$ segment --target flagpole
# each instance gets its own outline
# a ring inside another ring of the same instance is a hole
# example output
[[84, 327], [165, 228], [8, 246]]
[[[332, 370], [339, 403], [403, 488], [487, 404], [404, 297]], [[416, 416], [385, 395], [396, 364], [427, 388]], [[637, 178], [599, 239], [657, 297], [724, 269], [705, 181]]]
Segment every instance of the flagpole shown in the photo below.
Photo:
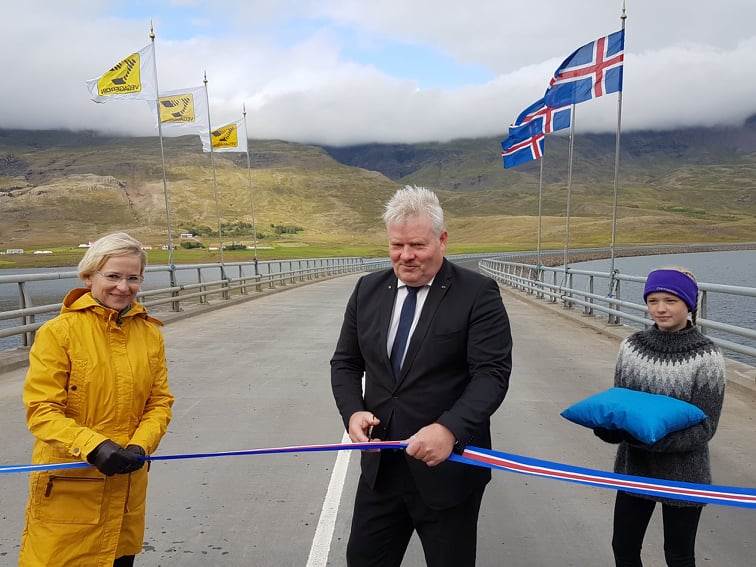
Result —
[[576, 112], [576, 106], [573, 102], [571, 109], [569, 155], [567, 193], [566, 216], [566, 228], [564, 252], [564, 277], [563, 284], [567, 286], [568, 264], [568, 254], [570, 239], [570, 217], [571, 195], [573, 163], [574, 141], [575, 118]]
[[219, 248], [220, 258], [222, 277], [225, 278], [223, 249], [223, 244], [222, 227], [218, 193], [213, 151], [212, 142], [212, 132], [210, 114], [208, 89], [207, 85], [208, 81], [206, 77], [206, 72], [204, 72], [204, 83], [206, 98], [208, 125], [208, 132], [210, 151], [210, 158], [212, 173], [213, 187], [218, 225], [219, 241]]
[[[615, 160], [613, 190], [612, 229], [611, 233], [610, 254], [611, 258], [610, 269], [610, 282], [609, 297], [613, 296], [615, 280], [614, 276], [615, 262], [616, 229], [617, 219], [618, 193], [618, 180], [620, 153], [621, 121], [622, 109], [622, 101], [623, 89], [621, 88], [618, 93], [617, 121], [617, 125], [615, 147]], [[623, 1], [621, 20], [621, 28], [623, 32], [625, 31], [626, 13], [626, 8], [624, 0]], [[624, 67], [623, 69], [623, 80], [624, 78]]]
[[156, 98], [155, 102], [156, 106], [157, 124], [160, 143], [163, 178], [163, 184], [167, 225], [168, 247], [168, 263], [170, 271], [171, 287], [175, 287], [175, 275], [173, 269], [174, 265], [173, 260], [173, 245], [170, 208], [164, 152], [164, 147], [160, 114], [160, 108], [158, 79], [155, 48], [155, 35], [152, 23], [150, 21], [150, 31], [149, 35], [153, 53], [153, 68], [156, 94]]
[[545, 153], [545, 138], [544, 141], [544, 151], [541, 156], [540, 161], [539, 184], [538, 211], [538, 224], [537, 247], [537, 265], [539, 272], [542, 264], [541, 255], [542, 225], [542, 211], [543, 189], [543, 164]]
[[246, 110], [246, 106], [243, 102], [244, 135], [247, 148], [246, 154], [247, 158], [249, 189], [252, 214], [253, 234], [254, 257], [255, 275], [259, 275], [258, 274], [257, 236], [256, 227], [255, 202], [252, 184], [251, 169], [251, 163], [249, 149], [249, 141], [247, 129]]

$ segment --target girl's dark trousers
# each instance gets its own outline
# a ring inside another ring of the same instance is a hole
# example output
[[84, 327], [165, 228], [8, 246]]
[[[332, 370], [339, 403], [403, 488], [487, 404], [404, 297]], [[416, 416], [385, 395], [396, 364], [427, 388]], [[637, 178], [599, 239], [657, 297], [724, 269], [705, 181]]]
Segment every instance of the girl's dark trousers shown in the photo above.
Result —
[[[638, 497], [618, 490], [614, 513], [614, 533], [612, 541], [616, 567], [642, 567], [641, 556], [642, 542], [656, 503], [655, 501]], [[664, 551], [667, 565], [671, 567], [695, 567], [695, 542], [702, 506], [674, 506], [663, 502], [662, 509], [664, 532]]]

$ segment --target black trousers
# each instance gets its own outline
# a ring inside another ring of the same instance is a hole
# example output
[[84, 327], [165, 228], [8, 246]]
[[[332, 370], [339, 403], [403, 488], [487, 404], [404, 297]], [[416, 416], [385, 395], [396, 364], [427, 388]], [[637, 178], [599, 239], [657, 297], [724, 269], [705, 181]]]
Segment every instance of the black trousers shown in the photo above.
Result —
[[434, 510], [425, 505], [418, 492], [402, 452], [388, 453], [382, 455], [381, 469], [375, 489], [371, 489], [361, 476], [357, 490], [349, 542], [347, 548], [347, 566], [352, 567], [400, 567], [411, 535], [416, 530], [423, 547], [427, 567], [471, 567], [475, 566], [477, 535], [477, 522], [484, 488], [476, 489], [467, 500], [455, 507], [442, 510]]
[[[615, 503], [614, 516], [614, 532], [612, 543], [616, 567], [642, 567], [641, 556], [642, 542], [656, 503], [655, 501], [641, 498], [622, 492], [618, 492]], [[665, 559], [669, 567], [695, 567], [695, 542], [702, 506], [674, 506], [662, 503]]]
[[135, 559], [135, 555], [129, 555], [125, 556], [122, 556], [116, 559], [113, 564], [113, 567], [133, 567]]

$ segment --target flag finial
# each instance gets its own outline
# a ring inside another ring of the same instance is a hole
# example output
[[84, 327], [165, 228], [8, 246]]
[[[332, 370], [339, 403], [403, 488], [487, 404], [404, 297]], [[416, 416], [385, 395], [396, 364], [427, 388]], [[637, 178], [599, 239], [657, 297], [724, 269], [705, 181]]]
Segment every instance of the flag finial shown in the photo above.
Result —
[[244, 102], [243, 105], [243, 116], [246, 117], [246, 106]]
[[203, 75], [204, 77], [203, 81], [206, 86], [208, 82], [207, 78], [206, 71], [207, 70], [203, 71]]
[[622, 9], [621, 20], [623, 20], [623, 21], [627, 18], [626, 11], [626, 0], [623, 0], [622, 5]]
[[153, 40], [154, 42], [155, 36], [152, 18], [151, 20], [150, 18], [150, 29], [149, 36], [152, 42]]

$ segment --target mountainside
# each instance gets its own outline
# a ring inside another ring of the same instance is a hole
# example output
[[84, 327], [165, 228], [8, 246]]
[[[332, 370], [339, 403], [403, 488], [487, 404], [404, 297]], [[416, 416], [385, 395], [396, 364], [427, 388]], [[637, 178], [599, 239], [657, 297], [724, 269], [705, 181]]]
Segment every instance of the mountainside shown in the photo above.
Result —
[[[756, 211], [756, 115], [739, 128], [696, 128], [668, 131], [635, 131], [622, 133], [619, 178], [619, 219], [618, 239], [624, 242], [751, 239]], [[456, 140], [448, 143], [404, 144], [377, 144], [325, 149], [336, 159], [348, 165], [379, 171], [400, 184], [415, 184], [451, 192], [446, 198], [446, 205], [453, 213], [465, 216], [514, 215], [538, 215], [539, 163], [535, 162], [503, 171], [500, 158], [500, 138]], [[614, 170], [615, 138], [614, 134], [578, 134], [575, 138], [571, 214], [579, 219], [571, 236], [581, 242], [607, 243], [610, 226]], [[569, 139], [566, 133], [547, 137], [544, 161], [544, 192], [545, 238], [558, 244], [565, 234], [556, 217], [565, 215]]]
[[[538, 183], [538, 161], [503, 172], [499, 157], [501, 137], [484, 139], [466, 139], [443, 143], [407, 144], [375, 144], [325, 148], [331, 156], [344, 164], [377, 171], [400, 183], [416, 183], [456, 191], [499, 190], [528, 190]], [[756, 114], [740, 128], [701, 128], [667, 131], [643, 131], [623, 132], [621, 139], [621, 183], [663, 184], [671, 171], [694, 166], [710, 168], [724, 166], [748, 167], [756, 164]], [[601, 184], [613, 179], [615, 147], [615, 134], [577, 134], [575, 144], [574, 183]], [[566, 180], [568, 158], [568, 137], [566, 131], [546, 138], [544, 177], [546, 184]]]
[[[437, 189], [447, 212], [453, 250], [534, 247], [538, 206], [538, 163], [509, 170], [501, 169], [499, 138], [407, 145], [367, 145], [338, 148], [273, 141], [251, 141], [252, 181], [258, 227], [268, 246], [309, 246], [327, 243], [347, 252], [350, 246], [382, 245], [384, 237], [380, 219], [382, 205], [397, 187], [410, 183]], [[153, 245], [165, 241], [165, 209], [160, 151], [157, 138], [123, 138], [86, 132], [0, 130], [0, 248], [74, 245], [115, 229], [126, 229]], [[756, 230], [756, 118], [740, 128], [623, 133], [620, 174], [618, 243], [752, 240]], [[609, 241], [614, 163], [614, 135], [586, 134], [576, 136], [570, 240], [577, 245], [603, 245]], [[209, 156], [202, 153], [197, 137], [167, 138], [164, 144], [174, 232], [199, 228], [209, 233], [218, 225]], [[220, 215], [235, 240], [249, 240], [252, 209], [245, 154], [215, 154]], [[568, 139], [561, 135], [548, 137], [544, 161], [544, 244], [559, 247], [564, 240]]]
[[[155, 138], [114, 138], [82, 133], [0, 131], [0, 240], [1, 245], [23, 243], [51, 245], [70, 240], [88, 240], [110, 229], [127, 228], [149, 241], [163, 242], [165, 233], [165, 210], [159, 141]], [[311, 239], [358, 241], [362, 233], [379, 230], [374, 221], [380, 214], [380, 206], [397, 186], [381, 174], [339, 164], [320, 148], [277, 141], [254, 142], [251, 177], [259, 230], [263, 236], [273, 236], [272, 225], [300, 227]], [[165, 139], [167, 177], [174, 231], [204, 226], [213, 231], [218, 225], [209, 155], [203, 154], [196, 136]], [[252, 206], [245, 154], [215, 154], [220, 213], [224, 224], [252, 222]]]

